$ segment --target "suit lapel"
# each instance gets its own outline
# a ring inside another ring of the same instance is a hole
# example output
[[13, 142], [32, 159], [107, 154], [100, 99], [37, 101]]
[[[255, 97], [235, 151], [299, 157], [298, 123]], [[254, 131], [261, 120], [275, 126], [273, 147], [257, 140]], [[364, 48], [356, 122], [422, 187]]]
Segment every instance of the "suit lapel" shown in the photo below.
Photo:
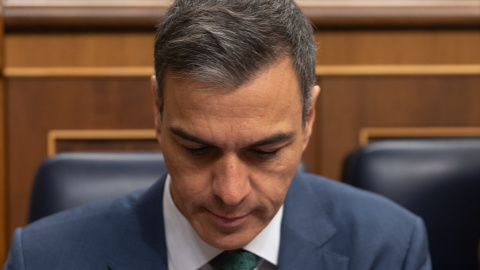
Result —
[[[321, 194], [314, 194], [314, 191], [301, 181], [301, 175], [297, 174], [293, 180], [285, 200], [282, 224], [278, 266], [278, 270], [300, 269], [304, 270], [315, 269], [329, 270], [327, 269], [344, 270], [348, 268], [348, 257], [329, 251], [325, 246], [335, 235], [337, 230], [328, 217], [328, 205], [321, 200]], [[155, 258], [152, 258], [153, 263], [145, 269], [168, 270], [167, 252], [163, 216], [163, 192], [166, 175], [145, 193], [133, 208], [141, 227], [143, 242], [156, 252]], [[108, 270], [129, 270], [132, 263], [131, 258], [125, 255], [123, 260], [117, 260], [104, 267]]]
[[114, 260], [110, 260], [109, 264], [104, 268], [110, 270], [130, 270], [134, 268], [143, 269], [168, 270], [167, 250], [163, 216], [163, 197], [164, 185], [166, 178], [166, 174], [150, 188], [139, 198], [138, 202], [132, 205], [132, 209], [134, 214], [135, 222], [139, 224], [141, 233], [142, 243], [145, 246], [137, 247], [140, 250], [147, 250], [151, 255], [147, 260], [136, 261], [126, 254], [122, 257]]
[[297, 174], [293, 180], [285, 200], [284, 207], [284, 214], [282, 222], [281, 237], [279, 256], [278, 269], [301, 269], [305, 270], [312, 269], [332, 269], [339, 270], [348, 268], [348, 257], [329, 251], [324, 245], [334, 237], [337, 231], [335, 227], [328, 217], [328, 205], [321, 202], [321, 194], [314, 194], [313, 189], [309, 188], [304, 182], [300, 182], [301, 175]]

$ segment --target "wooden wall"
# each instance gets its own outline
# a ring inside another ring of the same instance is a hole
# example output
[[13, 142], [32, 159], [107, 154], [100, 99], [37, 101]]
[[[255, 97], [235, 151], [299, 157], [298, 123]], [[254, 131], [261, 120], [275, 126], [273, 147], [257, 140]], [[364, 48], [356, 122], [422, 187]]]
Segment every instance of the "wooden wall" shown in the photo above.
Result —
[[[152, 105], [149, 88], [149, 76], [153, 73], [152, 62], [154, 25], [168, 6], [168, 1], [123, 1], [121, 6], [105, 0], [38, 1], [28, 0], [8, 0], [3, 3], [0, 25], [0, 67], [2, 72], [0, 89], [0, 263], [4, 260], [8, 244], [14, 228], [25, 225], [31, 184], [37, 166], [50, 152], [73, 151], [124, 151], [139, 150], [158, 151], [152, 131], [153, 126]], [[363, 128], [396, 128], [400, 129], [434, 127], [452, 128], [480, 126], [480, 7], [479, 1], [337, 1], [305, 0], [298, 3], [316, 26], [316, 39], [319, 45], [317, 57], [317, 76], [322, 90], [317, 107], [317, 120], [312, 140], [303, 158], [311, 171], [339, 180], [343, 160], [350, 151], [359, 146], [359, 136]]]

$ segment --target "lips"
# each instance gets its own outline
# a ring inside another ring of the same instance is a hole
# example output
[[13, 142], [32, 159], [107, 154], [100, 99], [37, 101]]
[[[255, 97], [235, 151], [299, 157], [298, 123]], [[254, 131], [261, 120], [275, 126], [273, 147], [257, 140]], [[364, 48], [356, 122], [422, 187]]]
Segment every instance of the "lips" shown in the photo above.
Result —
[[239, 215], [235, 216], [230, 216], [218, 215], [208, 211], [208, 213], [213, 223], [221, 227], [235, 227], [239, 226], [245, 222], [248, 218], [250, 214], [248, 214], [240, 216]]

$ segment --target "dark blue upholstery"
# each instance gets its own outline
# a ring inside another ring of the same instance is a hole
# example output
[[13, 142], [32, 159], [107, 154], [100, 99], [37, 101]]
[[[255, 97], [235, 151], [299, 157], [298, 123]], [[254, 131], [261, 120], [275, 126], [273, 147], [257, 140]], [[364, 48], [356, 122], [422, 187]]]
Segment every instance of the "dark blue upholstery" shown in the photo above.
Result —
[[423, 218], [427, 228], [433, 267], [434, 270], [454, 269], [479, 270], [478, 250], [480, 238], [480, 138], [473, 138], [453, 139], [445, 138], [443, 139], [407, 139], [383, 141], [372, 143], [354, 152], [347, 158], [344, 168], [343, 181], [358, 187], [378, 193], [390, 198]]
[[56, 155], [44, 161], [39, 167], [36, 174], [32, 191], [28, 221], [32, 222], [45, 216], [83, 204], [104, 199], [117, 197], [135, 190], [149, 188], [166, 170], [162, 153], [65, 153]]
[[[62, 153], [49, 158], [39, 166], [34, 182], [31, 197], [28, 221], [29, 223], [51, 214], [87, 203], [120, 196], [136, 190], [149, 188], [167, 170], [161, 153]], [[300, 163], [298, 170], [303, 172], [307, 171], [305, 164]]]

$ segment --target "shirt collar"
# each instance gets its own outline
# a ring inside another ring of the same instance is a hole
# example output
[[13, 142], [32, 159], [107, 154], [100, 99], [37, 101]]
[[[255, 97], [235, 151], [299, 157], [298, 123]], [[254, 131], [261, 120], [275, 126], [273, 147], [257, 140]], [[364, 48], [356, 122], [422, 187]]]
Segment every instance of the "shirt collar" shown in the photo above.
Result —
[[[207, 244], [198, 236], [186, 218], [181, 213], [175, 205], [170, 192], [171, 177], [168, 174], [165, 184], [163, 199], [165, 230], [168, 254], [168, 259], [169, 269], [198, 269], [223, 251]], [[275, 265], [277, 265], [280, 240], [280, 230], [283, 213], [283, 204], [282, 206], [268, 225], [248, 244], [243, 248], [253, 253]]]

